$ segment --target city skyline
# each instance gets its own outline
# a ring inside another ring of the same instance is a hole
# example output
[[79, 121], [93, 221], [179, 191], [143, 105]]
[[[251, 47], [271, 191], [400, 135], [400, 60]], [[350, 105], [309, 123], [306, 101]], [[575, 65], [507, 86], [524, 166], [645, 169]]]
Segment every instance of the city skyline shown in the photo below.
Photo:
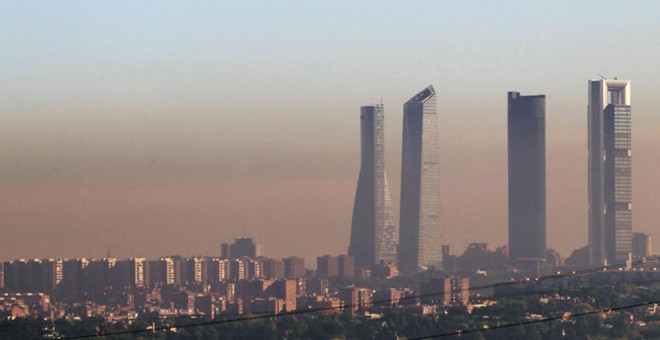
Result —
[[347, 255], [354, 256], [357, 267], [367, 267], [382, 261], [396, 261], [396, 238], [392, 205], [387, 178], [384, 166], [384, 139], [384, 106], [379, 104], [360, 107], [361, 143], [361, 156], [359, 176], [356, 190], [351, 227], [351, 237]]
[[[513, 88], [524, 93], [546, 93], [547, 117], [547, 245], [566, 256], [574, 249], [588, 244], [588, 158], [585, 80], [602, 75], [634, 80], [635, 110], [632, 122], [635, 165], [632, 170], [635, 214], [633, 230], [657, 235], [660, 217], [656, 201], [660, 119], [656, 112], [659, 45], [655, 44], [660, 27], [657, 2], [641, 1], [620, 6], [594, 1], [537, 4], [523, 3], [432, 2], [408, 4], [374, 2], [318, 4], [286, 2], [275, 4], [116, 2], [111, 3], [47, 3], [0, 3], [1, 68], [0, 93], [0, 141], [4, 148], [0, 163], [0, 258], [101, 257], [109, 250], [118, 257], [150, 257], [162, 254], [217, 254], [220, 242], [243, 234], [268, 241], [263, 252], [273, 256], [296, 255], [311, 260], [319, 254], [345, 253], [359, 166], [359, 126], [355, 120], [355, 107], [382, 99], [389, 111], [385, 132], [385, 169], [389, 176], [395, 224], [399, 223], [402, 113], [399, 108], [420, 87], [433, 82], [438, 93], [440, 163], [444, 243], [463, 250], [471, 242], [507, 243], [506, 104], [502, 94]], [[617, 29], [603, 35], [602, 22], [617, 22]], [[616, 40], [616, 49], [602, 49]]]

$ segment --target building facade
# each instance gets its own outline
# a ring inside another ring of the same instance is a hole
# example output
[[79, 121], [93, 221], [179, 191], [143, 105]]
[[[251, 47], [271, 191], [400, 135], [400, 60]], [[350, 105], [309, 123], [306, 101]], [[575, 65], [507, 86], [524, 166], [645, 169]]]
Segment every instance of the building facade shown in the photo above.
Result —
[[235, 238], [233, 243], [221, 243], [221, 257], [226, 258], [234, 258], [245, 257], [254, 258], [263, 256], [263, 244], [255, 242], [252, 238], [245, 237]]
[[545, 112], [545, 95], [522, 96], [519, 92], [509, 92], [507, 96], [508, 102], [507, 120], [508, 124], [508, 183], [509, 257], [510, 261], [515, 264], [532, 264], [536, 261], [542, 261], [546, 255], [546, 165]]
[[589, 229], [589, 256], [591, 265], [599, 265], [625, 262], [632, 250], [632, 192], [631, 169], [631, 104], [629, 80], [601, 80], [589, 80], [588, 127], [588, 142], [589, 148], [588, 171]]
[[439, 305], [464, 306], [469, 303], [469, 279], [463, 277], [452, 275], [444, 277], [434, 277], [425, 281], [420, 284], [420, 299], [423, 304], [434, 305]]
[[354, 257], [358, 267], [367, 267], [383, 260], [395, 261], [396, 257], [396, 238], [391, 201], [384, 163], [384, 108], [382, 104], [361, 107], [360, 117], [361, 125], [361, 163], [353, 211], [350, 245], [347, 253]]
[[438, 125], [436, 107], [436, 93], [431, 85], [417, 94], [404, 104], [402, 159], [400, 214], [399, 247], [398, 252], [398, 267], [403, 272], [410, 272], [433, 266], [440, 268], [441, 264], [441, 241], [439, 167], [439, 152]]
[[633, 259], [638, 260], [648, 257], [653, 255], [652, 248], [652, 240], [651, 235], [642, 233], [635, 232], [637, 233], [633, 233], [632, 242], [632, 249]]
[[305, 276], [305, 267], [304, 258], [293, 257], [283, 258], [284, 277], [291, 279], [294, 278], [299, 278]]

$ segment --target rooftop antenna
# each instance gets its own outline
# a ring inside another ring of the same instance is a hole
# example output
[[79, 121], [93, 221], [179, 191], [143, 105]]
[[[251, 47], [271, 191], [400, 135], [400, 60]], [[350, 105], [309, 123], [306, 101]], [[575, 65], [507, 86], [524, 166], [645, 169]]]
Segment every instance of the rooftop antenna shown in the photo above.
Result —
[[598, 74], [602, 79], [606, 80], [608, 79], [604, 76], [600, 74]]

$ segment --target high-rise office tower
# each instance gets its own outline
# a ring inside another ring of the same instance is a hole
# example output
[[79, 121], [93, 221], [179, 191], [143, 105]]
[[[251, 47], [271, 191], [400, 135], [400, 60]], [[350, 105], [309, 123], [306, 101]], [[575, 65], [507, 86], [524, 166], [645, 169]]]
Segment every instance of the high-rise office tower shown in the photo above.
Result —
[[509, 92], [507, 96], [508, 102], [508, 178], [509, 257], [511, 262], [517, 264], [532, 263], [543, 260], [546, 254], [546, 168], [545, 145], [545, 95], [522, 96], [519, 92]]
[[596, 265], [607, 263], [621, 263], [626, 261], [632, 249], [632, 203], [631, 170], [631, 113], [630, 80], [601, 80], [589, 80], [588, 125], [588, 138], [589, 154], [588, 165], [589, 239], [590, 263]]
[[408, 272], [431, 266], [440, 267], [441, 261], [440, 202], [439, 177], [439, 146], [435, 91], [431, 85], [417, 94], [404, 104], [402, 159], [400, 214], [400, 224], [398, 258], [398, 265], [401, 271]]
[[390, 195], [384, 164], [384, 110], [382, 104], [361, 107], [360, 117], [361, 123], [361, 164], [353, 211], [350, 245], [347, 253], [354, 257], [358, 267], [368, 267], [382, 260], [394, 261], [396, 257], [396, 240]]

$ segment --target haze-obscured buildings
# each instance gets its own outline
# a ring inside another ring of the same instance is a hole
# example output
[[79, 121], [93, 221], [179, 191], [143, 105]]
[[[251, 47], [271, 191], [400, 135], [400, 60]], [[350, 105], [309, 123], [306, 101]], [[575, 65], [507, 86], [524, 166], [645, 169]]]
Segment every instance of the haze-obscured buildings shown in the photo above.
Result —
[[651, 256], [653, 254], [652, 247], [652, 240], [651, 235], [646, 234], [642, 233], [633, 233], [632, 242], [632, 249], [633, 259], [639, 260], [640, 259]]
[[453, 275], [437, 278], [431, 278], [420, 284], [420, 299], [422, 303], [430, 305], [434, 304], [438, 304], [456, 306], [466, 306], [469, 302], [469, 279], [464, 277]]
[[325, 278], [330, 277], [355, 277], [356, 271], [355, 264], [355, 260], [352, 256], [342, 255], [337, 256], [326, 255], [317, 257], [317, 276]]
[[221, 243], [221, 257], [226, 258], [230, 258], [249, 257], [254, 258], [263, 256], [263, 243], [255, 243], [253, 239], [246, 237], [239, 238], [235, 238], [233, 243]]

